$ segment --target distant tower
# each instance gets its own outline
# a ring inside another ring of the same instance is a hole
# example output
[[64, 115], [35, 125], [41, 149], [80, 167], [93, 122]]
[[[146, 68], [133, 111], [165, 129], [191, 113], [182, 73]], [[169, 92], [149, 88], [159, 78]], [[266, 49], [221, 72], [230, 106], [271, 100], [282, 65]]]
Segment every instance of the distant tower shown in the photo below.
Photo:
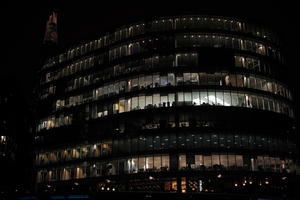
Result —
[[57, 32], [57, 13], [53, 12], [49, 17], [48, 22], [47, 20], [45, 35], [44, 40], [44, 44], [50, 43], [51, 44], [57, 44], [58, 39]]
[[57, 13], [53, 11], [49, 16], [48, 20], [47, 20], [44, 38], [43, 40], [42, 51], [41, 62], [43, 63], [51, 57], [57, 54], [58, 48], [58, 43], [57, 24]]

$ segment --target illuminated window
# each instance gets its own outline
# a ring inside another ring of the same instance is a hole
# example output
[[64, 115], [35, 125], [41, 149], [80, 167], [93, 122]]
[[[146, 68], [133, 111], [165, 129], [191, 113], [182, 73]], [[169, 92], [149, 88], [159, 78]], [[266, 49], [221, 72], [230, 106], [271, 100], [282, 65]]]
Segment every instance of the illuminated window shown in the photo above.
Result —
[[138, 171], [138, 158], [132, 158], [131, 161], [131, 172], [133, 173], [137, 173]]
[[1, 136], [0, 141], [1, 144], [6, 144], [7, 140], [7, 136]]
[[238, 106], [238, 94], [234, 92], [231, 92], [231, 105], [234, 106]]
[[104, 156], [110, 155], [112, 151], [112, 145], [111, 141], [107, 141], [109, 142], [103, 143], [101, 145], [101, 154]]
[[228, 166], [232, 168], [236, 166], [236, 164], [235, 155], [228, 155]]
[[160, 85], [160, 75], [159, 74], [155, 74], [154, 76], [153, 74], [153, 86], [155, 87], [159, 87]]
[[61, 175], [61, 180], [68, 180], [71, 178], [70, 174], [71, 176], [70, 169], [68, 169], [64, 168]]
[[257, 97], [258, 107], [258, 108], [263, 110], [264, 109], [263, 98], [259, 96]]
[[168, 73], [168, 85], [173, 86], [175, 85], [175, 75], [172, 73]]
[[153, 94], [153, 105], [157, 107], [161, 106], [160, 105], [160, 94]]
[[146, 167], [146, 163], [145, 163], [146, 161], [145, 157], [139, 157], [138, 162], [138, 167], [139, 171], [145, 171]]
[[207, 102], [211, 105], [215, 105], [216, 103], [216, 96], [215, 91], [208, 91], [208, 98], [209, 102]]
[[186, 186], [187, 182], [186, 184], [186, 179], [187, 178], [183, 177], [181, 179], [181, 191], [182, 193], [186, 193]]
[[161, 94], [160, 99], [160, 105], [163, 107], [167, 107], [168, 105], [168, 96], [164, 94]]
[[204, 165], [203, 156], [201, 155], [195, 155], [195, 167], [198, 168]]
[[199, 85], [198, 84], [199, 78], [198, 73], [191, 73], [190, 77], [191, 75], [190, 80], [191, 84]]
[[191, 105], [192, 105], [192, 98], [191, 94], [192, 96], [191, 92], [185, 92], [184, 95], [184, 100], [186, 104]]
[[217, 154], [213, 154], [212, 157], [212, 166], [215, 167], [220, 165], [220, 159], [218, 154], [216, 155]]
[[211, 155], [204, 155], [203, 158], [204, 162], [204, 166], [207, 168], [211, 168], [212, 166], [212, 159]]
[[166, 156], [162, 156], [162, 170], [168, 170], [170, 166], [170, 163], [169, 156], [165, 155]]
[[142, 89], [144, 89], [146, 87], [145, 82], [145, 76], [141, 75], [143, 76], [139, 76], [138, 81], [138, 87]]
[[160, 77], [160, 86], [167, 86], [168, 84], [168, 77], [165, 75], [166, 76], [162, 75]]
[[145, 79], [145, 87], [148, 88], [152, 88], [153, 86], [152, 75], [148, 75], [150, 76], [146, 76]]
[[244, 87], [243, 82], [244, 84], [244, 76], [240, 75], [237, 75], [237, 87]]
[[216, 94], [216, 104], [219, 105], [223, 106], [224, 104], [224, 99], [223, 92], [217, 91]]
[[138, 101], [138, 97], [133, 97], [132, 100], [132, 110], [136, 110], [139, 109]]
[[78, 167], [76, 168], [75, 169], [75, 178], [77, 179], [84, 178], [85, 177], [83, 171], [83, 169], [79, 167]]
[[236, 155], [236, 166], [239, 167], [243, 167], [243, 156], [241, 155]]
[[145, 167], [146, 170], [153, 169], [153, 156], [147, 156], [145, 159], [145, 164], [146, 162]]
[[125, 112], [129, 112], [131, 109], [131, 99], [129, 98], [130, 99], [126, 99], [125, 102]]
[[231, 97], [230, 92], [224, 92], [224, 106], [231, 106], [232, 105], [231, 101]]
[[183, 76], [184, 84], [190, 84], [191, 80], [191, 74], [189, 73], [183, 73]]
[[228, 162], [227, 155], [220, 155], [220, 163], [223, 167], [227, 168], [228, 166]]
[[150, 107], [148, 106], [152, 107], [153, 103], [152, 105], [152, 95], [148, 95], [147, 97], [146, 95], [146, 107]]
[[208, 104], [208, 100], [207, 93], [206, 91], [200, 91], [200, 103], [201, 105]]
[[182, 92], [178, 92], [178, 96], [177, 94], [178, 98], [178, 102], [184, 102], [184, 93]]
[[162, 163], [161, 156], [154, 156], [153, 163], [154, 161], [154, 165], [153, 169], [157, 171], [160, 171], [161, 169]]
[[179, 169], [182, 169], [186, 168], [186, 155], [179, 155]]
[[184, 82], [183, 75], [184, 74], [180, 73], [176, 75], [176, 84], [179, 85], [183, 85]]
[[192, 97], [193, 105], [200, 105], [200, 99], [199, 92], [197, 91], [193, 91], [192, 93]]
[[113, 111], [114, 115], [116, 113], [118, 113], [119, 109], [119, 104], [118, 103], [114, 103], [113, 106]]
[[146, 105], [145, 102], [146, 104], [145, 100], [145, 96], [143, 95], [142, 95], [138, 97], [138, 104], [140, 109], [144, 109]]
[[174, 103], [175, 101], [175, 94], [173, 93], [169, 93], [168, 96], [168, 100], [170, 104], [171, 107]]

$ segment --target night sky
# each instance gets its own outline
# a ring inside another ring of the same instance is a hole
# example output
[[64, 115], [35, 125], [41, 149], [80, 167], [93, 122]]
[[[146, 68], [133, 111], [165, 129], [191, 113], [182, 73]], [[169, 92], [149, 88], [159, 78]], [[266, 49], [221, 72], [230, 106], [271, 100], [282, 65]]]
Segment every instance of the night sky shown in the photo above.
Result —
[[299, 15], [297, 3], [289, 4], [284, 2], [274, 3], [276, 1], [271, 1], [261, 4], [262, 1], [239, 1], [234, 4], [227, 1], [220, 1], [222, 4], [216, 1], [211, 1], [211, 5], [204, 4], [200, 1], [171, 1], [162, 5], [160, 1], [142, 1], [136, 4], [130, 3], [129, 5], [125, 0], [121, 5], [116, 0], [109, 4], [101, 5], [99, 0], [97, 4], [91, 4], [86, 1], [82, 1], [74, 5], [74, 1], [69, 1], [66, 3], [55, 4], [50, 1], [44, 1], [43, 3], [30, 5], [26, 4], [12, 4], [5, 7], [5, 12], [1, 12], [2, 30], [6, 35], [2, 39], [5, 44], [4, 63], [1, 64], [1, 75], [5, 75], [0, 79], [8, 84], [15, 80], [28, 103], [32, 104], [32, 89], [34, 86], [35, 73], [40, 66], [41, 48], [45, 29], [45, 25], [49, 15], [52, 10], [58, 11], [58, 35], [60, 48], [64, 48], [77, 43], [90, 39], [95, 39], [103, 33], [119, 26], [145, 19], [157, 16], [184, 14], [212, 14], [239, 17], [252, 21], [256, 21], [271, 27], [281, 34], [285, 44], [284, 49], [288, 62], [289, 75], [288, 80], [297, 102], [297, 106], [296, 115], [299, 115], [299, 87], [297, 69], [299, 66], [297, 59], [299, 59]]

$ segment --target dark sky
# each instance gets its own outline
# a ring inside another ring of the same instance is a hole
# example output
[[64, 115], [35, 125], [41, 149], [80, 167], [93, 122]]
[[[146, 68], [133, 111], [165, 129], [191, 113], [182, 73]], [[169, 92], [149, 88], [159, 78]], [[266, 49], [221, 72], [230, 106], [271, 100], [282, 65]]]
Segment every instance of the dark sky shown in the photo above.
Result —
[[101, 5], [99, 0], [97, 4], [90, 4], [89, 1], [82, 1], [74, 5], [74, 1], [69, 1], [66, 3], [55, 4], [50, 1], [45, 1], [41, 4], [28, 5], [12, 4], [5, 7], [4, 12], [1, 17], [3, 30], [6, 36], [2, 39], [5, 45], [5, 61], [1, 66], [1, 75], [4, 75], [6, 84], [15, 80], [30, 103], [31, 91], [34, 84], [35, 71], [39, 66], [39, 61], [42, 42], [45, 29], [45, 24], [51, 10], [55, 9], [58, 13], [58, 28], [59, 46], [65, 47], [71, 44], [85, 40], [95, 38], [104, 32], [125, 24], [157, 16], [184, 14], [218, 14], [236, 17], [240, 17], [252, 21], [256, 21], [269, 26], [277, 31], [282, 35], [285, 45], [284, 50], [288, 60], [289, 66], [289, 81], [292, 86], [298, 105], [299, 97], [298, 93], [299, 89], [297, 70], [299, 67], [298, 61], [299, 33], [299, 16], [296, 3], [290, 4], [284, 2], [274, 3], [276, 1], [239, 1], [234, 3], [227, 1], [211, 1], [210, 5], [204, 4], [200, 1], [172, 1], [162, 4], [163, 1], [141, 1], [135, 4], [123, 0], [121, 5], [117, 0]]

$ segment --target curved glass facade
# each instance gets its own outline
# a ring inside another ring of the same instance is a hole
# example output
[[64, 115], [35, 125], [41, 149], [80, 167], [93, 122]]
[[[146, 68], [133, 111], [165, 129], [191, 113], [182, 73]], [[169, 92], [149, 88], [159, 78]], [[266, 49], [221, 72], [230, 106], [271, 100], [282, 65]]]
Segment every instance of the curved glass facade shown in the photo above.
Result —
[[[88, 111], [85, 115], [89, 118], [98, 118], [114, 114], [133, 111], [137, 110], [158, 108], [163, 107], [186, 106], [188, 105], [193, 106], [229, 106], [251, 108], [276, 112], [288, 115], [290, 117], [294, 117], [294, 112], [292, 107], [284, 101], [277, 100], [266, 95], [259, 95], [254, 93], [231, 90], [216, 90], [212, 89], [204, 90], [187, 90], [186, 88], [184, 92], [168, 93], [167, 92], [150, 94], [136, 94], [131, 97], [115, 99], [109, 103], [91, 103], [91, 100], [83, 100], [81, 96], [70, 97], [68, 102], [71, 104], [65, 104], [65, 100], [57, 100], [55, 107], [60, 110], [63, 107], [71, 107], [83, 104], [91, 104], [88, 106]], [[37, 131], [68, 125], [72, 124], [72, 115], [56, 114], [57, 115], [52, 115], [45, 119], [41, 120], [37, 127]]]
[[[36, 148], [37, 185], [40, 190], [49, 183], [58, 188], [71, 188], [75, 181], [80, 181], [96, 191], [150, 191], [187, 193], [194, 192], [220, 192], [224, 188], [233, 193], [239, 193], [236, 187], [243, 185], [246, 177], [254, 183], [254, 177], [261, 173], [268, 177], [263, 179], [265, 184], [274, 176], [289, 176], [299, 171], [292, 125], [295, 118], [292, 95], [283, 77], [285, 59], [280, 51], [280, 43], [275, 33], [258, 25], [252, 25], [242, 20], [213, 16], [176, 16], [151, 20], [122, 27], [95, 40], [75, 46], [56, 56], [47, 60], [40, 73], [39, 100], [39, 119], [36, 126]], [[224, 180], [224, 186], [209, 183], [209, 173], [220, 173], [215, 180], [222, 178], [222, 173], [232, 173], [230, 180]], [[258, 188], [262, 180], [256, 182]], [[274, 188], [280, 187], [274, 183]]]
[[[147, 155], [145, 156], [129, 157], [120, 159], [89, 163], [79, 163], [76, 165], [69, 165], [58, 168], [54, 168], [46, 170], [42, 170], [38, 171], [38, 178], [37, 182], [49, 182], [53, 181], [79, 179], [94, 177], [105, 176], [140, 173], [162, 172], [166, 172], [170, 170], [170, 159], [169, 155]], [[287, 159], [283, 160], [279, 157], [275, 157], [262, 155], [258, 155], [253, 158], [248, 158], [240, 154], [227, 154], [216, 154], [206, 155], [197, 154], [193, 155], [179, 154], [179, 162], [178, 171], [185, 171], [189, 170], [194, 171], [202, 171], [200, 172], [219, 170], [217, 169], [236, 171], [240, 171], [247, 170], [252, 171], [279, 172], [294, 173], [296, 166], [292, 159]], [[194, 161], [187, 161], [187, 157], [192, 160]]]
[[260, 26], [256, 25], [252, 25], [235, 19], [229, 18], [206, 16], [185, 16], [180, 18], [176, 17], [166, 18], [154, 20], [148, 23], [148, 31], [144, 22], [123, 27], [118, 29], [114, 32], [108, 33], [100, 38], [75, 47], [69, 49], [68, 51], [57, 56], [49, 59], [43, 67], [43, 68], [47, 68], [74, 58], [88, 53], [100, 48], [107, 46], [116, 42], [120, 41], [136, 36], [145, 34], [146, 31], [153, 32], [164, 32], [170, 30], [198, 29], [201, 30], [220, 30], [227, 31], [235, 33], [241, 33], [250, 34], [258, 38], [265, 39], [277, 44], [279, 43], [277, 35], [272, 31]]

